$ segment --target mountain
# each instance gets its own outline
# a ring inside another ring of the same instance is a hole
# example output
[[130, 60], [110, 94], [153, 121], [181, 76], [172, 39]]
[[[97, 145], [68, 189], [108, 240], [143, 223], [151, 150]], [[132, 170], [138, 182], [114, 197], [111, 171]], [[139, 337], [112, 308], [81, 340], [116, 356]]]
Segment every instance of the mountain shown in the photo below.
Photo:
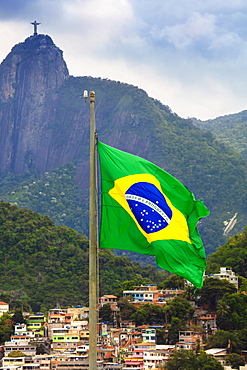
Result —
[[[155, 163], [177, 178], [194, 193], [196, 198], [202, 198], [211, 212], [210, 216], [202, 220], [199, 227], [207, 252], [210, 253], [226, 241], [229, 236], [240, 231], [247, 223], [247, 163], [238, 153], [218, 141], [215, 136], [196, 127], [190, 120], [181, 118], [171, 111], [169, 107], [149, 97], [146, 92], [134, 86], [106, 79], [87, 77], [76, 77], [70, 76], [60, 50], [54, 44], [50, 37], [45, 35], [36, 35], [15, 46], [0, 67], [0, 198], [43, 214], [51, 215], [57, 225], [65, 224], [87, 234], [88, 225], [89, 151], [89, 106], [81, 96], [84, 90], [96, 91], [96, 121], [99, 140], [122, 150], [138, 155]], [[230, 220], [237, 214], [234, 222]]]
[[218, 117], [214, 119], [203, 121], [193, 118], [193, 123], [200, 128], [204, 130], [208, 130], [212, 132], [221, 141], [229, 145], [242, 155], [245, 160], [247, 160], [247, 110], [237, 113]]

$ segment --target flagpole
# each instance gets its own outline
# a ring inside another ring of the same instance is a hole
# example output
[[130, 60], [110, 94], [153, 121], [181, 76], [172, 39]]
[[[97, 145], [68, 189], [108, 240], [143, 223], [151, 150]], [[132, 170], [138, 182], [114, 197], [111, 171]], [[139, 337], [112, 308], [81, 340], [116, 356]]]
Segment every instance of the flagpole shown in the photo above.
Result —
[[97, 216], [96, 193], [96, 141], [97, 143], [96, 134], [95, 113], [94, 109], [95, 103], [95, 92], [90, 91], [90, 230], [89, 253], [89, 370], [97, 370]]

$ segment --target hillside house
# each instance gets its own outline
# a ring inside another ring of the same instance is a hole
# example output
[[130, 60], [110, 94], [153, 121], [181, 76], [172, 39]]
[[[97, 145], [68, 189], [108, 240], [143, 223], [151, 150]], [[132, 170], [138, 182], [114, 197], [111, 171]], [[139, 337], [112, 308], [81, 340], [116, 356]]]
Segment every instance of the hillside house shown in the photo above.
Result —
[[175, 347], [174, 345], [156, 345], [156, 349], [152, 349], [143, 352], [144, 366], [144, 370], [153, 369], [162, 368], [165, 362], [167, 362], [171, 353], [174, 351]]
[[0, 301], [0, 316], [4, 315], [2, 314], [8, 312], [9, 310], [9, 304], [2, 301]]
[[22, 369], [22, 366], [25, 362], [25, 357], [6, 357], [6, 356], [2, 358], [2, 365], [3, 369], [9, 369], [13, 370], [18, 369]]
[[142, 335], [142, 340], [143, 342], [156, 343], [156, 329], [151, 328], [147, 328], [145, 329], [141, 329]]
[[202, 333], [194, 333], [193, 331], [189, 331], [189, 330], [187, 331], [180, 331], [179, 334], [179, 341], [176, 343], [175, 348], [176, 350], [183, 349], [187, 349], [191, 350], [196, 348], [197, 342], [198, 339], [201, 344], [202, 342]]
[[55, 333], [52, 337], [52, 342], [51, 346], [52, 350], [58, 351], [62, 351], [75, 350], [77, 346], [80, 342], [80, 335], [78, 334], [71, 334], [67, 332], [62, 332], [60, 333]]
[[139, 370], [144, 369], [144, 361], [143, 354], [137, 354], [133, 352], [133, 353], [125, 357], [124, 362], [123, 370], [128, 370], [132, 369]]
[[123, 297], [133, 296], [133, 304], [138, 303], [157, 303], [158, 299], [158, 291], [156, 286], [150, 285], [146, 285], [144, 286], [137, 286], [133, 289], [135, 290], [127, 290], [123, 291]]
[[118, 298], [116, 296], [112, 295], [104, 295], [100, 297], [100, 307], [102, 307], [106, 304], [115, 305], [116, 307]]
[[23, 340], [19, 341], [14, 341], [5, 342], [4, 346], [4, 355], [7, 356], [8, 356], [9, 353], [13, 351], [19, 351], [23, 353], [24, 355], [31, 356], [36, 354], [36, 346], [34, 345], [29, 344], [29, 342], [28, 340], [24, 341]]
[[235, 275], [235, 271], [234, 273], [231, 268], [221, 267], [220, 269], [220, 273], [216, 274], [212, 274], [209, 276], [207, 277], [217, 278], [222, 280], [226, 280], [233, 284], [238, 290], [238, 276]]
[[226, 363], [226, 357], [228, 356], [227, 349], [228, 348], [212, 348], [204, 351], [209, 355], [212, 355], [214, 358], [220, 362], [223, 367]]
[[158, 300], [157, 304], [164, 304], [170, 300], [178, 296], [180, 296], [182, 295], [184, 291], [183, 290], [173, 289], [164, 289], [166, 290], [162, 290], [158, 291]]
[[41, 313], [35, 313], [37, 314], [30, 315], [26, 321], [27, 323], [27, 331], [32, 331], [34, 332], [36, 336], [43, 336], [44, 334], [44, 328], [45, 318], [43, 314]]

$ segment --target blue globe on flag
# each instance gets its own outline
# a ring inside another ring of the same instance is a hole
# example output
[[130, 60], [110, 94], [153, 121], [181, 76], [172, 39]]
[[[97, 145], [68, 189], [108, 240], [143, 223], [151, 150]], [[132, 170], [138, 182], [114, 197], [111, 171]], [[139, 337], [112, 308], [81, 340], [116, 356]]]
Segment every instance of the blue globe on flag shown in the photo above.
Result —
[[168, 226], [171, 220], [172, 216], [172, 210], [168, 205], [166, 200], [164, 196], [157, 187], [153, 184], [146, 182], [141, 182], [133, 184], [126, 192], [125, 195], [126, 200], [128, 203], [132, 212], [141, 228], [148, 234], [156, 232], [161, 230]]

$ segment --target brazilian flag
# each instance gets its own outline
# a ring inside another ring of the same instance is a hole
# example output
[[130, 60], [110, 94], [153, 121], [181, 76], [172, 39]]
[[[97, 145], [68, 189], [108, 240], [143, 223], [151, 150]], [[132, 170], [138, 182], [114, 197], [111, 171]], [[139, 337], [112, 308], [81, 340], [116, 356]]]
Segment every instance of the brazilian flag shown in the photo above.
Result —
[[201, 288], [203, 284], [203, 275], [206, 265], [206, 258], [204, 248], [196, 226], [199, 219], [210, 214], [202, 201], [195, 200], [194, 196], [185, 186], [172, 176], [154, 164], [142, 158], [119, 150], [102, 143], [98, 142], [98, 149], [100, 165], [102, 198], [101, 207], [102, 205], [100, 236], [100, 248], [106, 248], [128, 250], [143, 254], [156, 256], [156, 262], [159, 267], [183, 277], [188, 280], [197, 288]]

